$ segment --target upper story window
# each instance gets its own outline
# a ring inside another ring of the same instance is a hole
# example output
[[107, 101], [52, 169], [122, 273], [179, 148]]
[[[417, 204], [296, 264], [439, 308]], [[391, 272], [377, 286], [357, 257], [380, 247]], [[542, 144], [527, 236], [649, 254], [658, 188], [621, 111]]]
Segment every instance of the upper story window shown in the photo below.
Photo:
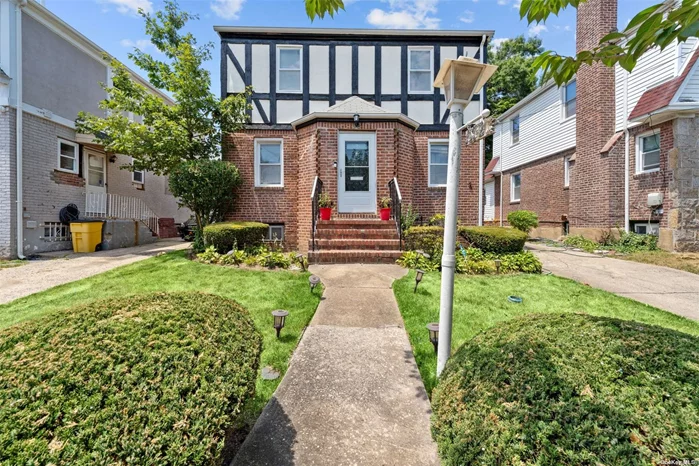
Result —
[[576, 113], [576, 81], [572, 81], [566, 85], [563, 89], [564, 114], [564, 118], [568, 118], [574, 116]]
[[521, 173], [511, 175], [511, 188], [510, 192], [511, 202], [519, 202], [521, 197]]
[[433, 93], [433, 72], [432, 47], [410, 47], [408, 51], [409, 86], [408, 93]]
[[283, 92], [302, 92], [302, 55], [300, 46], [278, 46], [277, 67], [277, 83], [278, 91]]
[[564, 158], [564, 187], [569, 187], [570, 185], [570, 181], [571, 173], [574, 167], [575, 162], [571, 155], [569, 156]]
[[660, 168], [660, 136], [659, 132], [655, 132], [639, 136], [637, 140], [637, 156], [636, 169], [637, 173], [658, 171]]
[[140, 170], [133, 170], [132, 175], [132, 181], [135, 183], [140, 184], [144, 184], [145, 176], [145, 175], [144, 171]]
[[283, 187], [283, 139], [257, 139], [255, 142], [255, 186], [260, 187]]
[[519, 143], [520, 137], [520, 116], [518, 115], [511, 119], [511, 144], [515, 144]]
[[79, 171], [79, 148], [78, 144], [66, 140], [58, 139], [58, 160], [57, 169], [59, 170], [77, 174]]
[[446, 186], [447, 182], [448, 154], [448, 140], [430, 140], [428, 142], [429, 160], [428, 171], [429, 187], [441, 187]]

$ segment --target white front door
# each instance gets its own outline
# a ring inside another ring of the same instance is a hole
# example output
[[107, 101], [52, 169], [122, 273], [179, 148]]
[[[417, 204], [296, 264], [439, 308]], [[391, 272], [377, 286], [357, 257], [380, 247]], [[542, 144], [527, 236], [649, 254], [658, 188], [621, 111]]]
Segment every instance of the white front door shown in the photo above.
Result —
[[376, 213], [376, 137], [374, 133], [340, 133], [338, 146], [339, 150], [338, 159], [338, 213]]
[[104, 154], [85, 150], [85, 167], [84, 172], [87, 180], [86, 187], [87, 200], [86, 205], [86, 213], [96, 215], [106, 215], [106, 205], [107, 201], [106, 190], [106, 158]]

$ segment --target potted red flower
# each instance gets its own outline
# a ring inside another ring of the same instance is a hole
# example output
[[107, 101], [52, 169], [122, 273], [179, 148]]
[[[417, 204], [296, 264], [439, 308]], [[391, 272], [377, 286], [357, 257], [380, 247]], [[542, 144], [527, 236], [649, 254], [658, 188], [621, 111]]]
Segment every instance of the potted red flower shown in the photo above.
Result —
[[318, 203], [320, 210], [320, 220], [330, 220], [332, 212], [333, 202], [329, 195], [326, 193], [321, 193], [319, 198]]
[[382, 221], [386, 221], [390, 220], [391, 212], [391, 202], [392, 204], [391, 198], [385, 197], [380, 200], [380, 217]]

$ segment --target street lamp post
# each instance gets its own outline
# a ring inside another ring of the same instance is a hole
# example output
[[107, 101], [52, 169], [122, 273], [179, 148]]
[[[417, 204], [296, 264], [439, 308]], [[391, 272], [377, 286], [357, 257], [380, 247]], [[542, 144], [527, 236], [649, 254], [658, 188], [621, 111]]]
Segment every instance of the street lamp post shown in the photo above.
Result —
[[452, 319], [455, 264], [456, 233], [458, 206], [458, 192], [460, 172], [461, 132], [465, 130], [468, 144], [478, 141], [487, 135], [488, 130], [492, 132], [492, 120], [488, 119], [489, 112], [485, 111], [475, 119], [463, 126], [463, 110], [471, 101], [473, 94], [479, 91], [498, 67], [481, 63], [476, 60], [460, 56], [458, 60], [445, 60], [434, 82], [434, 87], [444, 88], [447, 106], [450, 110], [449, 127], [449, 143], [443, 249], [440, 301], [440, 317], [439, 321], [440, 335], [438, 346], [437, 377], [441, 374], [450, 355], [451, 347]]

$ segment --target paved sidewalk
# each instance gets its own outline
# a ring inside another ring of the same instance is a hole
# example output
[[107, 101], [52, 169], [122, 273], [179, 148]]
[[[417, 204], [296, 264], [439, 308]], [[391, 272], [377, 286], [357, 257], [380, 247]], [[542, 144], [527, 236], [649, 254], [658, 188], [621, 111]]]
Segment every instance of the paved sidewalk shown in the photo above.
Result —
[[288, 465], [376, 465], [427, 466], [439, 464], [436, 448], [430, 433], [430, 405], [422, 383], [391, 287], [391, 281], [404, 275], [405, 270], [393, 265], [338, 265], [334, 266], [312, 266], [311, 271], [321, 277], [326, 288], [324, 296], [292, 359], [289, 370], [243, 445], [233, 464], [281, 466]]
[[544, 268], [556, 275], [565, 277], [675, 313], [699, 321], [699, 275], [664, 267], [618, 259], [531, 243], [527, 243], [527, 248], [532, 250], [541, 260]]
[[92, 253], [74, 253], [70, 251], [60, 251], [42, 254], [42, 259], [30, 261], [24, 265], [4, 269], [0, 269], [0, 304], [4, 304], [19, 298], [45, 290], [52, 287], [98, 274], [120, 266], [143, 260], [162, 252], [187, 248], [191, 244], [178, 239], [161, 240], [151, 244], [127, 248], [123, 248]]

